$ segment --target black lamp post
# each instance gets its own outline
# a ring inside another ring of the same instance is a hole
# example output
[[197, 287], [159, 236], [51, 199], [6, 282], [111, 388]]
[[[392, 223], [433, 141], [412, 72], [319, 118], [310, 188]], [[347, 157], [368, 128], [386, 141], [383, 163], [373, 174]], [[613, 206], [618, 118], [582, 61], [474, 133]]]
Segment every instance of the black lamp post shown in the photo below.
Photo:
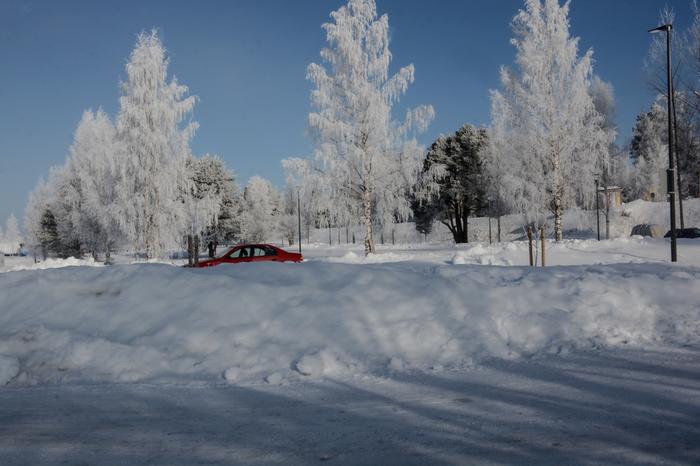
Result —
[[491, 219], [492, 215], [491, 208], [491, 199], [489, 196], [488, 201], [488, 226], [489, 240], [489, 244], [492, 244], [492, 232]]
[[301, 221], [300, 200], [300, 187], [297, 187], [297, 201], [298, 223], [298, 247], [300, 255], [302, 252], [302, 247], [301, 242], [302, 244], [301, 229]]
[[600, 241], [600, 229], [599, 208], [599, 182], [598, 178], [595, 178], [595, 194], [596, 212], [597, 234], [597, 240]]
[[674, 148], [674, 128], [672, 123], [673, 105], [673, 89], [671, 59], [671, 40], [672, 24], [665, 24], [650, 30], [649, 33], [666, 32], [667, 54], [667, 105], [668, 127], [668, 147], [669, 167], [667, 170], [667, 190], [670, 208], [671, 246], [671, 262], [677, 262], [677, 250], [675, 212], [675, 179]]

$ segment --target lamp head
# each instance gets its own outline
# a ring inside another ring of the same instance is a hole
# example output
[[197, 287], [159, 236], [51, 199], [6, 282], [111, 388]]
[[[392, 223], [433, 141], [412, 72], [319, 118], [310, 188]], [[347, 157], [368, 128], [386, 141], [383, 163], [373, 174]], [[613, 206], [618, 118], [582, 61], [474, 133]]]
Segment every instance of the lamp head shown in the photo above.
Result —
[[672, 29], [672, 24], [668, 24], [662, 25], [655, 28], [649, 30], [648, 32], [651, 33], [655, 33], [664, 31], [665, 32], [670, 32]]

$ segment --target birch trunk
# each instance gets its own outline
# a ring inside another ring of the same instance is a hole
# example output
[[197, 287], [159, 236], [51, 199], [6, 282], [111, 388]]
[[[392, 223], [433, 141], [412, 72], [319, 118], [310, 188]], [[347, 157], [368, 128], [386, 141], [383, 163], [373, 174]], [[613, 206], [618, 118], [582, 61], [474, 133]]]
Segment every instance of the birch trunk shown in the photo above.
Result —
[[562, 196], [561, 192], [556, 192], [554, 199], [554, 223], [555, 239], [557, 242], [563, 240], [562, 223], [563, 212], [562, 205]]
[[362, 220], [365, 226], [365, 238], [364, 242], [365, 250], [365, 256], [371, 253], [375, 253], [375, 247], [373, 239], [371, 203], [371, 191], [366, 185], [362, 193], [363, 209]]

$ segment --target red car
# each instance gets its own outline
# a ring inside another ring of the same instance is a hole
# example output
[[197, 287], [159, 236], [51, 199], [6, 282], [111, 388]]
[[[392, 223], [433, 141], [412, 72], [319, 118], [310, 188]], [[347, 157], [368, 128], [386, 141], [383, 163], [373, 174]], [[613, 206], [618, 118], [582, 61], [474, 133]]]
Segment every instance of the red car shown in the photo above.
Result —
[[239, 245], [234, 247], [221, 256], [217, 258], [201, 261], [199, 262], [198, 267], [208, 267], [226, 263], [235, 264], [239, 263], [260, 262], [270, 261], [275, 262], [301, 262], [303, 258], [302, 254], [290, 252], [268, 244], [253, 244], [249, 245]]

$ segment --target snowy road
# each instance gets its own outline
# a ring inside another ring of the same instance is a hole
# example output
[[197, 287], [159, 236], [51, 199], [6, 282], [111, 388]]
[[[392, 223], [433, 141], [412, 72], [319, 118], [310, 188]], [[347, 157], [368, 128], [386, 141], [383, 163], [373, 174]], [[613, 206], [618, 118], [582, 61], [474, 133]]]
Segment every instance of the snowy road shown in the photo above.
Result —
[[75, 385], [9, 388], [0, 391], [0, 457], [5, 466], [54, 464], [97, 465], [311, 464], [321, 462], [342, 464], [700, 464], [700, 348], [677, 348], [657, 351], [624, 350], [580, 353], [519, 362], [493, 360], [474, 370], [455, 373], [400, 374], [384, 378], [361, 376], [280, 386], [253, 385], [184, 387], [136, 384]]

